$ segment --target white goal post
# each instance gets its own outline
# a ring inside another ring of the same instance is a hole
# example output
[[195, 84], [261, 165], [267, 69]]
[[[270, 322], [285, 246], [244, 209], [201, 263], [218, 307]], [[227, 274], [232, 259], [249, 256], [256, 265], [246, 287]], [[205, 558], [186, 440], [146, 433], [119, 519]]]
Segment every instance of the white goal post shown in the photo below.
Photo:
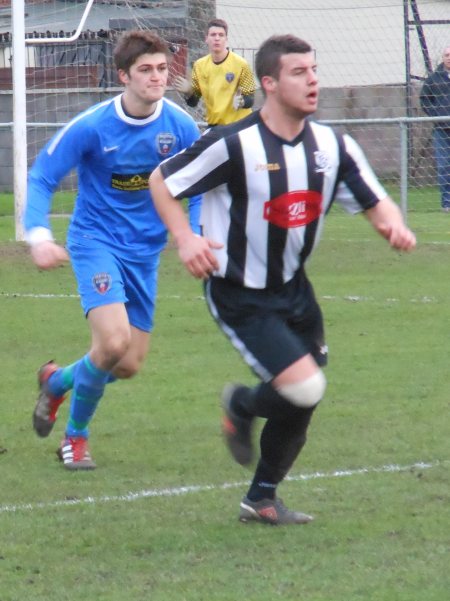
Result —
[[12, 45], [13, 110], [13, 163], [14, 177], [13, 182], [15, 217], [15, 240], [24, 241], [24, 232], [22, 220], [26, 199], [27, 173], [27, 122], [26, 99], [26, 44], [31, 42], [35, 45], [47, 43], [58, 44], [76, 41], [79, 37], [83, 29], [88, 15], [95, 0], [88, 0], [76, 31], [68, 37], [48, 38], [44, 37], [27, 40], [25, 36], [25, 0], [15, 0], [12, 4], [12, 24], [13, 28]]
[[24, 232], [22, 222], [23, 212], [26, 200], [27, 174], [27, 142], [26, 87], [25, 64], [25, 19], [24, 0], [15, 0], [13, 4], [12, 18], [13, 32], [12, 45], [13, 57], [12, 72], [13, 85], [13, 178], [15, 217], [15, 238], [19, 241], [24, 240]]

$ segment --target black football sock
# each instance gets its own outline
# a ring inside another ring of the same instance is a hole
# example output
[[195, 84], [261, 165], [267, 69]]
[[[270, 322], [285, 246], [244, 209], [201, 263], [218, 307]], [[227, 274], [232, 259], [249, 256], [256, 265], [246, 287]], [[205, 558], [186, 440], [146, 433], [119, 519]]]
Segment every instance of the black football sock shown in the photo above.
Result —
[[277, 485], [283, 480], [297, 458], [306, 441], [306, 434], [314, 408], [307, 409], [297, 408], [295, 419], [283, 420], [270, 419], [266, 423], [261, 433], [260, 445], [261, 449], [261, 458], [258, 463], [255, 474], [247, 495], [250, 500], [257, 501], [266, 498], [273, 499], [276, 494]]
[[261, 459], [258, 463], [253, 480], [247, 493], [247, 498], [251, 501], [256, 502], [265, 499], [274, 499], [276, 495], [276, 489], [278, 482], [278, 478], [271, 466], [267, 466]]

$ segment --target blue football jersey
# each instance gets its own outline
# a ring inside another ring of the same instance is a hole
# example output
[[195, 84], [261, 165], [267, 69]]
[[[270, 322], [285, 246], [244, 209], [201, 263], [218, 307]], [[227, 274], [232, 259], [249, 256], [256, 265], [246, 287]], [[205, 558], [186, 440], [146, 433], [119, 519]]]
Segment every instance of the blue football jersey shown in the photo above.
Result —
[[[158, 101], [155, 112], [147, 118], [134, 118], [127, 115], [122, 108], [121, 94], [111, 99], [100, 103], [79, 114], [54, 136], [41, 151], [29, 173], [26, 210], [24, 216], [24, 225], [27, 232], [35, 228], [50, 228], [48, 217], [51, 208], [52, 196], [63, 177], [76, 167], [78, 179], [78, 192], [68, 232], [68, 242], [89, 245], [106, 244], [122, 254], [143, 256], [152, 254], [162, 249], [167, 239], [167, 231], [153, 205], [148, 186], [149, 175], [163, 160], [190, 146], [201, 134], [191, 116], [175, 103], [165, 98]], [[201, 196], [190, 198], [189, 206], [191, 226], [198, 233]]]

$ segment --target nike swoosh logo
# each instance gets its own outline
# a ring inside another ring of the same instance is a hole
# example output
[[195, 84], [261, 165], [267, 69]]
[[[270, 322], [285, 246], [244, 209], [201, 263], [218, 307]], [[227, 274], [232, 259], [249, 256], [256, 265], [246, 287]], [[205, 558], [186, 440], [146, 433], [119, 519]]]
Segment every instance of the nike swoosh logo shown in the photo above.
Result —
[[117, 144], [116, 146], [108, 147], [104, 146], [103, 149], [104, 152], [106, 153], [111, 152], [118, 149], [119, 147]]

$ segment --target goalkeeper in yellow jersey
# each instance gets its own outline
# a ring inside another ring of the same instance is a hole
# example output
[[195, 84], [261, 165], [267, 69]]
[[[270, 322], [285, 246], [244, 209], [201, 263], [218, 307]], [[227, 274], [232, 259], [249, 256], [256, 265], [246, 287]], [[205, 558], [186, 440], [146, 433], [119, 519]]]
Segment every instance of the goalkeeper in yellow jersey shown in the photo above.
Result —
[[206, 38], [209, 54], [194, 62], [191, 78], [191, 82], [181, 76], [176, 77], [174, 81], [174, 88], [183, 95], [189, 107], [196, 107], [199, 101], [203, 97], [206, 113], [206, 120], [209, 126], [223, 125], [235, 122], [250, 114], [254, 102], [255, 82], [251, 69], [245, 59], [230, 50], [227, 45], [228, 24], [222, 19], [214, 19], [209, 22]]

